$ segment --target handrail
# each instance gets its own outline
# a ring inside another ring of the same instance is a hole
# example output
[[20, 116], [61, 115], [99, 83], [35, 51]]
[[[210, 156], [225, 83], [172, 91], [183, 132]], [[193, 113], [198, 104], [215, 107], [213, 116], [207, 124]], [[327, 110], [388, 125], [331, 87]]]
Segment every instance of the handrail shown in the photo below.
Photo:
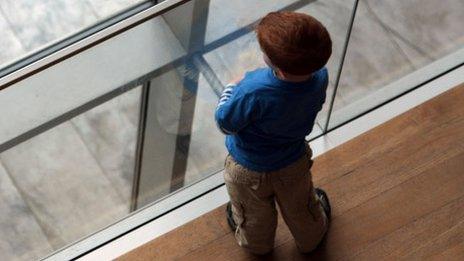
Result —
[[16, 83], [58, 63], [84, 51], [100, 43], [124, 32], [146, 21], [169, 11], [192, 0], [167, 0], [160, 3], [126, 18], [97, 32], [93, 33], [82, 39], [68, 45], [61, 49], [56, 51], [25, 66], [13, 71], [6, 75], [0, 78], [0, 91]]

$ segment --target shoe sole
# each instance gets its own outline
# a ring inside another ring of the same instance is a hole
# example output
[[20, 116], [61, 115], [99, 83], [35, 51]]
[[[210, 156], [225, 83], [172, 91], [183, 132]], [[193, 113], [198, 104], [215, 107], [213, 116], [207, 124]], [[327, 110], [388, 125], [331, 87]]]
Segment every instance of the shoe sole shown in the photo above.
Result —
[[331, 207], [329, 199], [325, 191], [319, 188], [316, 188], [315, 190], [316, 194], [319, 198], [322, 206], [325, 212], [328, 219], [330, 220], [331, 218]]

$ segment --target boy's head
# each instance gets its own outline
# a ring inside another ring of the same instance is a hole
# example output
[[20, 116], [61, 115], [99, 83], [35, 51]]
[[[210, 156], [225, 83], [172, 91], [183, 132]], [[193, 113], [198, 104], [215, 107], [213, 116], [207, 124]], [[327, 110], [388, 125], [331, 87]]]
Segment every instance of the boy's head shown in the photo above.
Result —
[[332, 51], [332, 44], [330, 36], [325, 27], [317, 20], [311, 16], [305, 14], [293, 12], [272, 12], [267, 15], [261, 20], [256, 29], [258, 40], [262, 50], [267, 57], [272, 66], [284, 73], [295, 75], [308, 75], [320, 69], [327, 63]]

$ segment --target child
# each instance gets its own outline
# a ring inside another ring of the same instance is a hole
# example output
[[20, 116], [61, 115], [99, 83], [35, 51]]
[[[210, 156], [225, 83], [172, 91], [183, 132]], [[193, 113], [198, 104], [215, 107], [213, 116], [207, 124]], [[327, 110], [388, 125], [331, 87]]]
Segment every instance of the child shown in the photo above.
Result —
[[227, 205], [227, 215], [229, 224], [234, 231], [236, 239], [239, 245], [255, 254], [265, 254], [272, 251], [277, 223], [276, 201], [300, 251], [306, 253], [312, 251], [321, 241], [327, 230], [330, 217], [330, 205], [327, 197], [323, 190], [313, 188], [310, 169], [312, 164], [312, 152], [304, 139], [311, 132], [316, 116], [325, 101], [328, 82], [328, 74], [325, 65], [330, 57], [332, 44], [329, 34], [323, 25], [314, 18], [306, 14], [291, 12], [273, 12], [265, 16], [258, 25], [256, 29], [258, 40], [264, 55], [264, 60], [269, 67], [246, 73], [242, 80], [225, 88], [218, 104], [215, 116], [219, 129], [226, 134], [226, 146], [230, 154], [226, 158], [224, 179], [232, 202]]

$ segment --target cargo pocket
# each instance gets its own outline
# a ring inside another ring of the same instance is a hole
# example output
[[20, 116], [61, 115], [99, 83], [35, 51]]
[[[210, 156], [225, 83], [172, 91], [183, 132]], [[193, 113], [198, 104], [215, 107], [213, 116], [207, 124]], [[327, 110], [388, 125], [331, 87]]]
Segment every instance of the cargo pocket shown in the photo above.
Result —
[[249, 170], [237, 163], [229, 156], [227, 159], [225, 164], [224, 179], [226, 183], [249, 187], [254, 190], [256, 190], [259, 188], [260, 182], [262, 176], [259, 173]]

